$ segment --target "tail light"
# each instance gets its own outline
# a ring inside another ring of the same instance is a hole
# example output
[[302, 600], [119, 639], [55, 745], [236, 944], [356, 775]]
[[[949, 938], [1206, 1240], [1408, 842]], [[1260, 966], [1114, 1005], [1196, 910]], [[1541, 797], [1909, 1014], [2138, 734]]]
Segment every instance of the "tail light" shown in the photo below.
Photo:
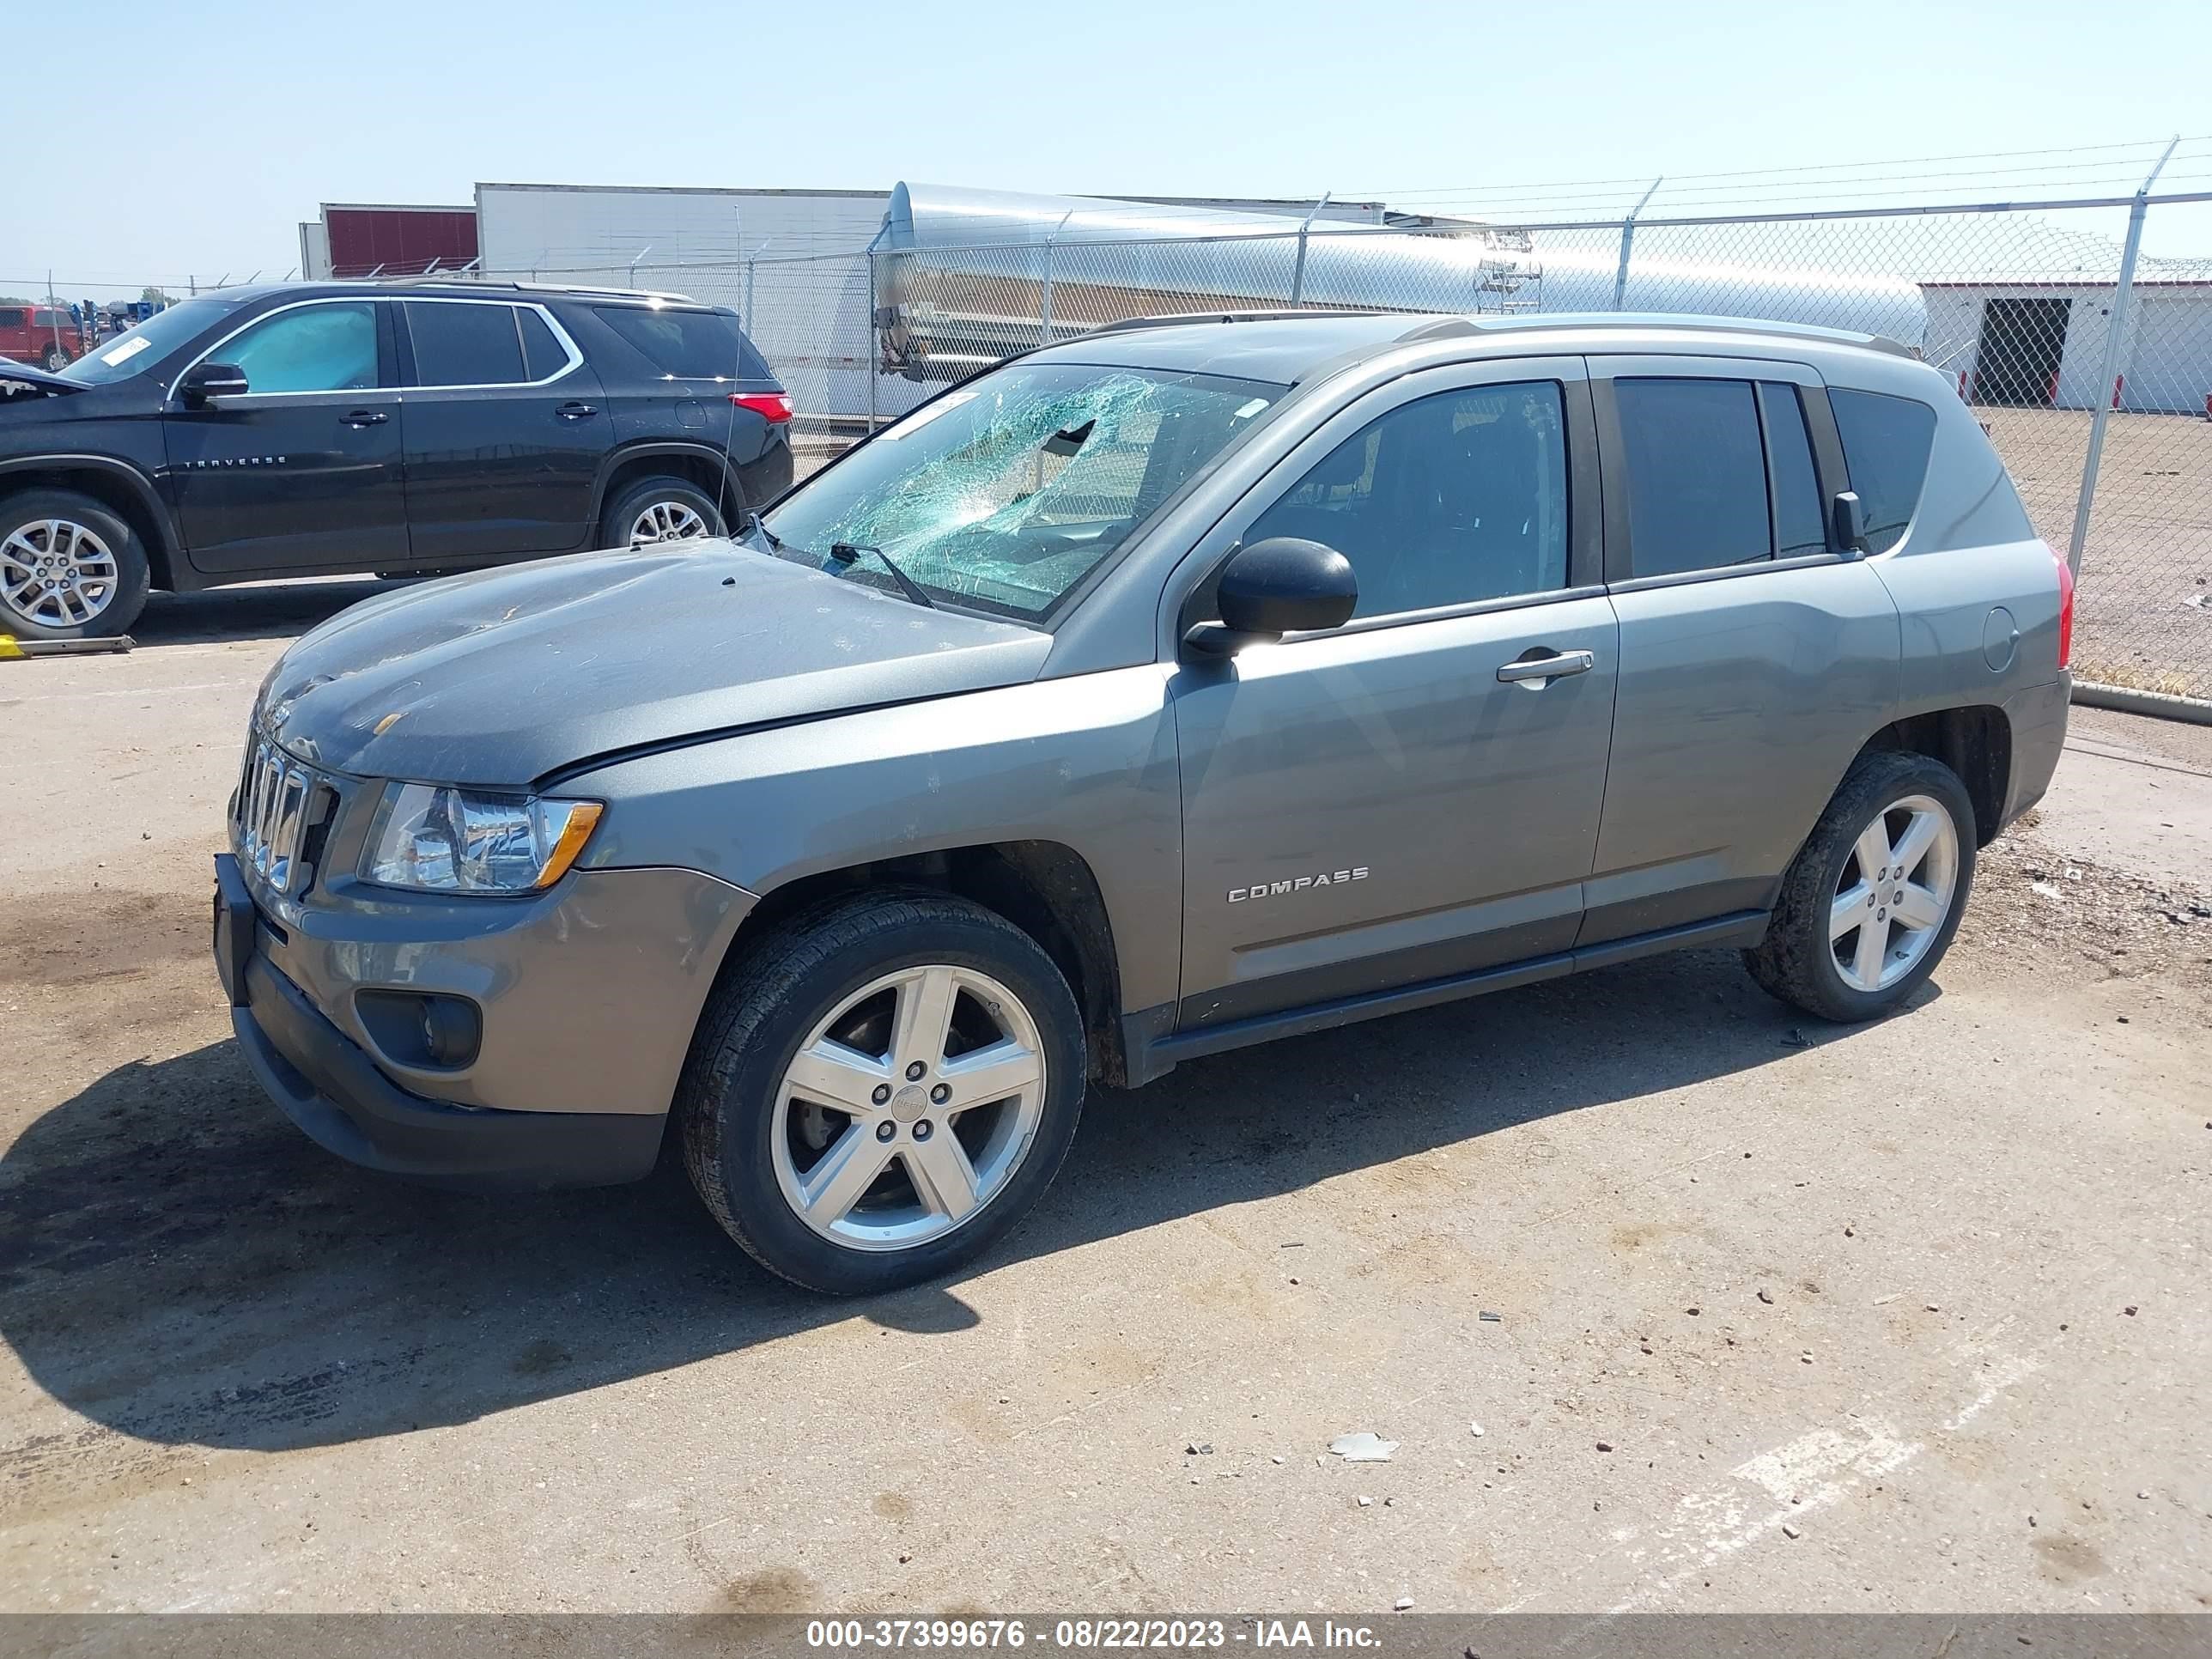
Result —
[[734, 405], [761, 416], [771, 424], [788, 423], [794, 415], [788, 394], [781, 392], [742, 392], [729, 394], [729, 401]]
[[2060, 597], [2057, 666], [2061, 671], [2069, 666], [2075, 598], [2075, 580], [2064, 555], [2052, 549], [2057, 571]]

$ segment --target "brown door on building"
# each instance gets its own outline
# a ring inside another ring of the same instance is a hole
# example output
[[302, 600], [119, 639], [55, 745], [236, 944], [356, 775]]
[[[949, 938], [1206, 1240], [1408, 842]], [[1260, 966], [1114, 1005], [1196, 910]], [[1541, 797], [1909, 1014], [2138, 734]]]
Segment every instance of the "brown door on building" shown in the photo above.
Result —
[[1985, 301], [1974, 373], [1972, 403], [2046, 408], [2054, 404], [2072, 303], [2069, 298], [2000, 297]]

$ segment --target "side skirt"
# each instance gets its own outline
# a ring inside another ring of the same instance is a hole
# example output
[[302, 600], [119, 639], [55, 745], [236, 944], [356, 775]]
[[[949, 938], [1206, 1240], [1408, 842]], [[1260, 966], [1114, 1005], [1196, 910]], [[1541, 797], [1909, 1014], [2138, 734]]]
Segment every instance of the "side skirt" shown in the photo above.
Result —
[[1378, 991], [1368, 992], [1187, 1031], [1173, 1030], [1174, 1004], [1123, 1015], [1122, 1031], [1131, 1087], [1164, 1075], [1179, 1062], [1282, 1037], [1308, 1034], [1681, 949], [1755, 945], [1765, 935], [1770, 912], [1747, 910], [1568, 951]]

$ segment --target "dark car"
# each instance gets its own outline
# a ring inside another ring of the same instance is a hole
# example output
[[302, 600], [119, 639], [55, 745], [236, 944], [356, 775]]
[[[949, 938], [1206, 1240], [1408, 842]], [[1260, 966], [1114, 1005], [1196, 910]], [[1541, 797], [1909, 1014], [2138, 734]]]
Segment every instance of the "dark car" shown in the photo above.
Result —
[[468, 283], [430, 285], [296, 284], [228, 290], [173, 306], [55, 374], [0, 366], [0, 631], [37, 639], [114, 635], [131, 626], [151, 587], [180, 592], [264, 579], [364, 572], [393, 574], [453, 572], [551, 554], [721, 534], [791, 484], [790, 400], [730, 312], [668, 295]]

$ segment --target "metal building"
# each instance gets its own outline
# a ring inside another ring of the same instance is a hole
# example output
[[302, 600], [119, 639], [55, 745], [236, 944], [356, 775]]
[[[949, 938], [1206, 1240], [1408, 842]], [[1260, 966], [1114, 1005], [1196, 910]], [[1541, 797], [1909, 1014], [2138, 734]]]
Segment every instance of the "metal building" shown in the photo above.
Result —
[[1930, 282], [1921, 285], [1928, 306], [1925, 360], [1955, 375], [1964, 396], [1975, 404], [2081, 410], [2107, 400], [2124, 411], [2203, 414], [2212, 410], [2212, 279], [2137, 276], [2134, 287], [2135, 314], [2115, 386], [2102, 386], [2114, 289], [2111, 281]]

